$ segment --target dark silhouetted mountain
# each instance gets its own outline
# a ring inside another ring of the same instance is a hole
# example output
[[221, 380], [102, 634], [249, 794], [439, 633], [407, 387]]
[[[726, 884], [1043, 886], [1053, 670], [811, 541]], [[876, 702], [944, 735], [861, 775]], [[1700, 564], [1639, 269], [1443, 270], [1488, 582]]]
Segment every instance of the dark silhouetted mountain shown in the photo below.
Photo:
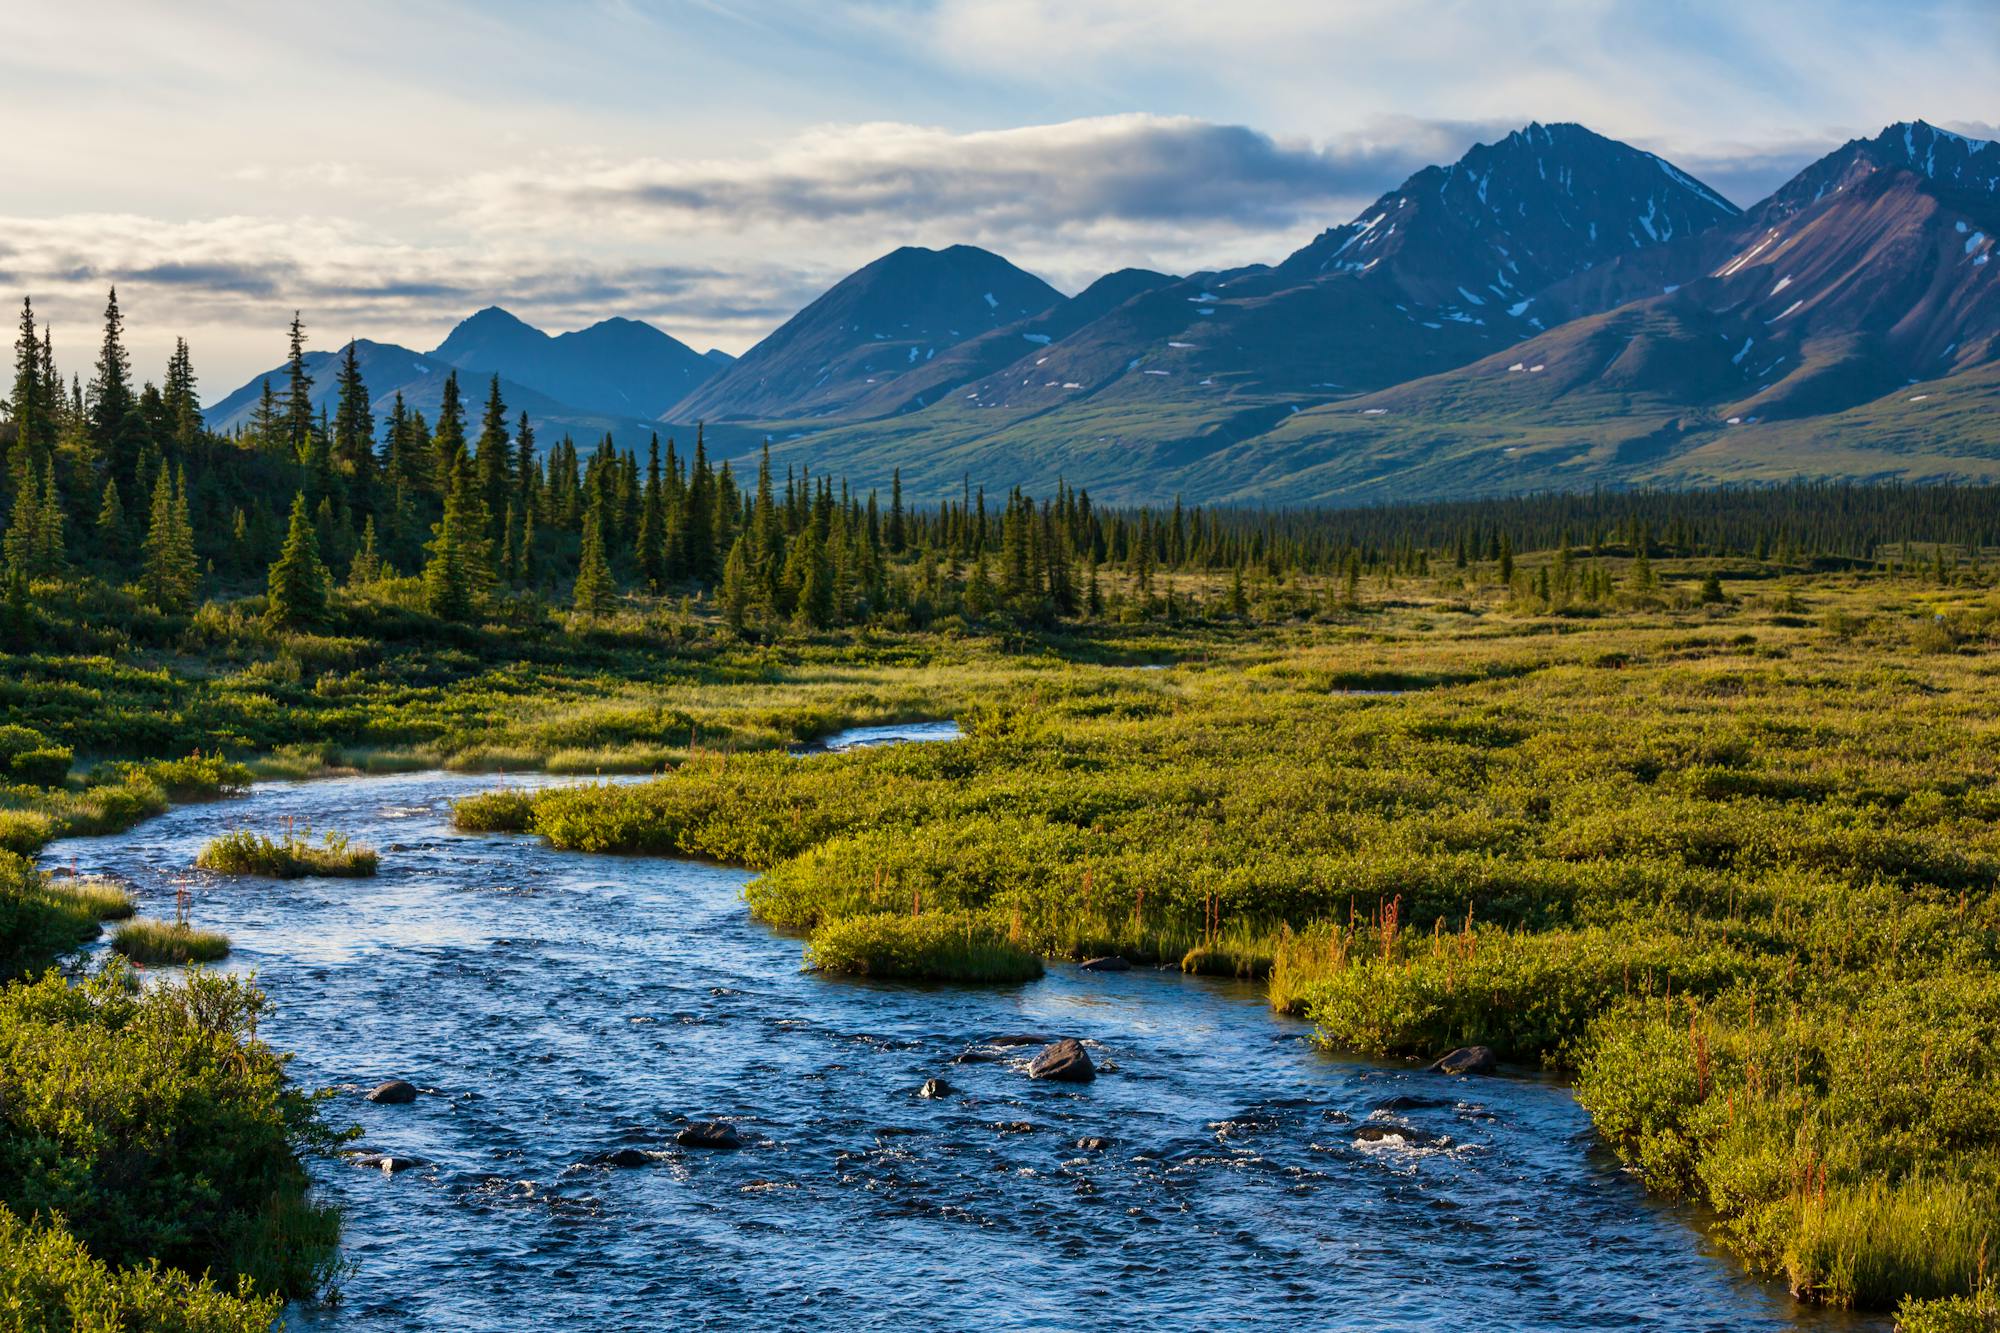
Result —
[[[396, 392], [401, 392], [407, 407], [422, 412], [434, 427], [445, 381], [455, 368], [445, 362], [398, 345], [356, 339], [357, 361], [381, 430], [384, 426]], [[627, 415], [590, 412], [559, 401], [503, 376], [500, 384], [510, 418], [527, 410], [545, 446], [566, 431], [587, 442], [609, 431], [629, 447], [642, 443], [652, 423]], [[205, 419], [212, 430], [229, 431], [248, 425], [259, 401], [263, 382], [268, 380], [277, 394], [285, 392], [286, 372], [282, 364], [258, 376], [205, 410]], [[311, 401], [331, 414], [336, 405], [338, 364], [346, 345], [337, 351], [310, 351], [304, 358], [313, 381]], [[475, 429], [489, 389], [490, 375], [459, 370], [460, 389], [470, 425]]]
[[652, 419], [719, 371], [718, 363], [648, 324], [623, 318], [607, 319], [584, 329], [551, 337], [499, 307], [489, 307], [462, 321], [430, 356], [471, 375], [499, 375], [584, 412]]
[[1047, 310], [1065, 299], [1054, 288], [988, 251], [966, 245], [938, 251], [907, 246], [888, 254], [841, 281], [666, 414], [675, 421], [825, 417], [842, 414], [878, 387], [972, 338]]

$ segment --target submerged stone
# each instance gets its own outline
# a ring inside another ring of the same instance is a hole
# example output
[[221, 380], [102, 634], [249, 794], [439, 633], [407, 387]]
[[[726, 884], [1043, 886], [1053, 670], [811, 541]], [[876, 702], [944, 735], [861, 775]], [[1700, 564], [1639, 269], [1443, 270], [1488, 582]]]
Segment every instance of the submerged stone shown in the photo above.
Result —
[[708, 1149], [737, 1149], [743, 1145], [734, 1128], [723, 1122], [695, 1122], [680, 1130], [675, 1137], [675, 1142], [681, 1147]]
[[413, 1103], [418, 1095], [418, 1089], [407, 1081], [397, 1079], [384, 1082], [365, 1094], [367, 1100], [378, 1104], [391, 1105], [400, 1105]]

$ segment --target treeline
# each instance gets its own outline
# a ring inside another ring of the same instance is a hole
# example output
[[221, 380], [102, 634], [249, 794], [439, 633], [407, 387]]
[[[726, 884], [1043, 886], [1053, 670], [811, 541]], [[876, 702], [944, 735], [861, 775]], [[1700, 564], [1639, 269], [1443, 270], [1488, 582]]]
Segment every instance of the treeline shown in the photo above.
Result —
[[378, 416], [351, 343], [336, 362], [331, 411], [315, 407], [303, 325], [295, 316], [281, 382], [266, 384], [248, 426], [226, 436], [206, 429], [190, 352], [178, 341], [160, 384], [135, 382], [113, 291], [90, 378], [58, 373], [52, 337], [24, 299], [0, 449], [7, 595], [18, 604], [33, 581], [81, 574], [129, 589], [166, 614], [187, 614], [205, 597], [264, 592], [272, 623], [307, 627], [325, 619], [337, 583], [457, 620], [541, 615], [552, 601], [596, 617], [630, 594], [710, 598], [733, 625], [824, 627], [895, 617], [919, 625], [944, 614], [1042, 619], [1187, 608], [1161, 573], [1234, 572], [1224, 610], [1244, 608], [1243, 585], [1298, 577], [1343, 579], [1350, 593], [1363, 575], [1491, 568], [1510, 582], [1516, 553], [1554, 550], [1561, 565], [1599, 555], [1873, 560], [1921, 547], [1928, 569], [1944, 578], [2000, 539], [2000, 488], [1798, 482], [1754, 489], [1607, 492], [1335, 510], [1262, 510], [1185, 506], [1104, 509], [1065, 484], [1041, 501], [1017, 490], [993, 499], [968, 481], [959, 498], [925, 508], [905, 505], [898, 476], [885, 497], [797, 469], [775, 478], [765, 456], [751, 479], [709, 456], [699, 427], [691, 451], [655, 435], [640, 449], [621, 449], [609, 435], [585, 446], [566, 436], [543, 447], [526, 412], [510, 412], [494, 376], [476, 410], [455, 372], [447, 378], [434, 422], [396, 395]]

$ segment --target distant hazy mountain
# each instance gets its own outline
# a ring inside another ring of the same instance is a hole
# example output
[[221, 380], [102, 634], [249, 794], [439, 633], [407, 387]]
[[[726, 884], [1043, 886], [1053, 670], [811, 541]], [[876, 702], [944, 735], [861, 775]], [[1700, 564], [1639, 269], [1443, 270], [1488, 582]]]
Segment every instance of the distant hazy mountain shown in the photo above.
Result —
[[[398, 345], [356, 339], [357, 360], [380, 429], [397, 392], [401, 392], [407, 407], [421, 411], [434, 427], [445, 381], [455, 368], [445, 362]], [[511, 420], [521, 411], [528, 412], [545, 445], [566, 431], [587, 442], [609, 430], [626, 445], [642, 444], [652, 424], [634, 417], [584, 411], [502, 376], [501, 387]], [[276, 394], [285, 393], [286, 371], [282, 364], [258, 376], [205, 410], [205, 419], [212, 430], [229, 431], [249, 424], [267, 379]], [[311, 401], [331, 413], [336, 403], [338, 363], [346, 348], [335, 350], [306, 352], [306, 369], [313, 378]], [[460, 387], [471, 429], [475, 429], [490, 386], [490, 375], [459, 371]]]
[[718, 353], [701, 354], [649, 324], [622, 318], [607, 319], [584, 329], [551, 337], [498, 307], [487, 307], [460, 323], [430, 356], [465, 372], [486, 376], [495, 373], [584, 412], [630, 417], [653, 418], [719, 371]]
[[674, 421], [825, 417], [843, 413], [892, 379], [909, 373], [962, 342], [1046, 310], [1065, 299], [1053, 287], [989, 252], [968, 245], [936, 251], [911, 246], [896, 250], [842, 280], [728, 367], [667, 411]]

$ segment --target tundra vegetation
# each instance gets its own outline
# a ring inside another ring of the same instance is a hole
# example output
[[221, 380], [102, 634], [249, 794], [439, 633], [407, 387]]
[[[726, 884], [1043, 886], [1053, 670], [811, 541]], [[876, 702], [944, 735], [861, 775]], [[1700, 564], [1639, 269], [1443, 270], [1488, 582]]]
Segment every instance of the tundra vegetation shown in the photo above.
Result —
[[[1267, 977], [1274, 1005], [1312, 1018], [1330, 1049], [1425, 1059], [1467, 1042], [1569, 1074], [1604, 1138], [1655, 1191], [1711, 1206], [1736, 1253], [1815, 1302], [1903, 1310], [1909, 1327], [1947, 1326], [1954, 1309], [1991, 1309], [1988, 1253], [2000, 1235], [2000, 798], [1994, 790], [2000, 603], [1986, 580], [1863, 571], [1804, 573], [1729, 561], [1607, 561], [1615, 592], [1595, 606], [1540, 598], [1561, 552], [1517, 556], [1513, 576], [1373, 578], [1355, 608], [1278, 610], [1297, 582], [1258, 589], [1254, 632], [1219, 617], [968, 659], [915, 677], [878, 676], [964, 726], [961, 741], [826, 755], [703, 751], [651, 783], [494, 792], [460, 804], [463, 827], [531, 832], [567, 849], [702, 856], [754, 868], [750, 909], [769, 923], [811, 932], [814, 962], [873, 975], [988, 978], [986, 954], [960, 946], [984, 922], [990, 940], [1060, 958], [1104, 955]], [[1230, 590], [1210, 577], [1178, 588], [1194, 603]]]

